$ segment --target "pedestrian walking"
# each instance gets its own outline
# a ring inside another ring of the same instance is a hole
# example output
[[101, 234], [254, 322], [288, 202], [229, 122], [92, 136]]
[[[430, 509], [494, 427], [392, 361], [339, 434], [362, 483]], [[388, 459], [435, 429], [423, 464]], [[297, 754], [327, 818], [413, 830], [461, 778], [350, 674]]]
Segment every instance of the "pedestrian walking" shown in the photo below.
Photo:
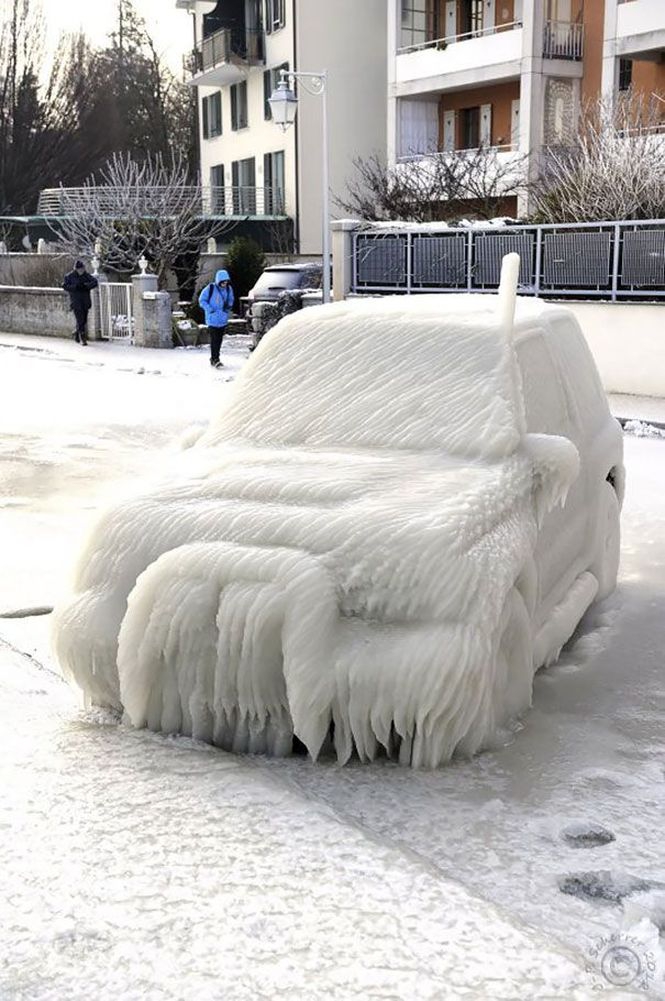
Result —
[[228, 325], [229, 315], [234, 303], [234, 295], [228, 271], [221, 269], [216, 272], [215, 281], [204, 288], [199, 297], [199, 305], [203, 308], [210, 337], [210, 364], [216, 368], [222, 368], [223, 364], [220, 360], [220, 353], [223, 340]]
[[87, 321], [88, 313], [91, 307], [91, 290], [98, 287], [98, 282], [96, 278], [87, 272], [83, 261], [77, 260], [74, 265], [74, 269], [65, 275], [63, 286], [64, 290], [68, 292], [70, 297], [70, 308], [73, 312], [76, 320], [76, 331], [73, 336], [76, 342], [87, 346]]

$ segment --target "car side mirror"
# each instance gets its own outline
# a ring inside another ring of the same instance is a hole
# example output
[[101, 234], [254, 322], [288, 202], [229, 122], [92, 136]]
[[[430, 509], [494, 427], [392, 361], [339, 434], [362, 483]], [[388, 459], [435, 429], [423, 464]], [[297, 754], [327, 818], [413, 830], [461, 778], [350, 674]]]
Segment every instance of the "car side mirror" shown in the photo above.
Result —
[[524, 449], [532, 464], [535, 505], [538, 525], [542, 523], [544, 517], [558, 502], [563, 508], [570, 488], [579, 474], [580, 466], [580, 457], [577, 448], [568, 438], [557, 435], [526, 433], [523, 439]]

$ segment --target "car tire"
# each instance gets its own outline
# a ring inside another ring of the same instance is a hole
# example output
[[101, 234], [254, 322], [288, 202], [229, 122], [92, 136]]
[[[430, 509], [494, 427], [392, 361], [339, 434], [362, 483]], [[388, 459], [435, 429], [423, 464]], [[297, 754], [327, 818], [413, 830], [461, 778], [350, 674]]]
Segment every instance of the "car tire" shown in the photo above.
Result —
[[602, 600], [610, 595], [616, 587], [620, 555], [620, 507], [618, 497], [611, 483], [607, 481], [603, 485], [602, 498], [599, 507], [599, 514], [598, 521], [600, 536], [597, 545], [596, 556], [590, 570], [596, 578], [599, 586], [596, 600]]

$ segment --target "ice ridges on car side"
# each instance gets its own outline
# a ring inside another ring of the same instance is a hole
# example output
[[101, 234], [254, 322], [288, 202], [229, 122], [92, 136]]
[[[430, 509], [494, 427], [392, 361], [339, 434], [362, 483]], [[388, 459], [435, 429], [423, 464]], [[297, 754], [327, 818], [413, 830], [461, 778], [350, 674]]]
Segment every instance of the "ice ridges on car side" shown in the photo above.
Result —
[[[505, 263], [499, 296], [432, 296], [361, 300], [306, 310], [282, 320], [251, 358], [218, 418], [182, 460], [180, 477], [105, 513], [80, 557], [73, 594], [56, 612], [55, 644], [64, 672], [82, 688], [89, 703], [121, 708], [134, 726], [193, 736], [231, 750], [289, 754], [295, 733], [315, 758], [331, 741], [340, 760], [373, 758], [381, 749], [414, 766], [437, 766], [456, 753], [471, 753], [491, 744], [500, 728], [530, 705], [534, 665], [528, 589], [521, 580], [544, 511], [562, 501], [578, 470], [578, 452], [566, 439], [526, 434], [512, 336], [518, 261], [514, 254]], [[548, 307], [538, 302], [517, 300], [517, 325]]]

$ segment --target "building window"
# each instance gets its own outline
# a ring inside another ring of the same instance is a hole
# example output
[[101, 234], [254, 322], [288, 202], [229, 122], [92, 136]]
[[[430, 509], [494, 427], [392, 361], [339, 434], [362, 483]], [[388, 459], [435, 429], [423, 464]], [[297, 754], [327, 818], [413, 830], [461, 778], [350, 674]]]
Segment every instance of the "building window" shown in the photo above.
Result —
[[290, 63], [286, 62], [275, 68], [264, 71], [263, 79], [264, 87], [264, 116], [266, 120], [271, 120], [271, 112], [269, 100], [273, 92], [279, 84], [281, 71], [284, 70], [288, 72]]
[[264, 154], [264, 210], [266, 215], [283, 215], [285, 211], [284, 204], [285, 176], [285, 155], [283, 151]]
[[480, 145], [480, 106], [463, 109], [460, 116], [461, 128], [461, 149], [477, 149]]
[[225, 215], [225, 173], [223, 164], [215, 165], [210, 168], [210, 210], [213, 215]]
[[222, 134], [222, 110], [221, 91], [218, 91], [214, 94], [203, 98], [202, 103], [203, 133], [204, 140], [216, 137]]
[[626, 59], [619, 59], [619, 91], [626, 91], [630, 89], [632, 82], [632, 71], [633, 67], [632, 60]]
[[483, 0], [463, 0], [461, 6], [460, 33], [473, 35], [481, 33], [484, 25], [483, 6]]
[[266, 0], [266, 33], [269, 34], [285, 26], [285, 0]]
[[231, 125], [233, 131], [248, 127], [248, 111], [247, 88], [247, 81], [243, 81], [230, 87], [231, 101]]
[[234, 214], [251, 215], [256, 215], [256, 192], [255, 169], [255, 158], [251, 157], [246, 159], [232, 162], [233, 208]]
[[401, 7], [401, 24], [400, 47], [405, 48], [420, 45], [439, 37], [436, 10], [433, 0], [402, 0]]

